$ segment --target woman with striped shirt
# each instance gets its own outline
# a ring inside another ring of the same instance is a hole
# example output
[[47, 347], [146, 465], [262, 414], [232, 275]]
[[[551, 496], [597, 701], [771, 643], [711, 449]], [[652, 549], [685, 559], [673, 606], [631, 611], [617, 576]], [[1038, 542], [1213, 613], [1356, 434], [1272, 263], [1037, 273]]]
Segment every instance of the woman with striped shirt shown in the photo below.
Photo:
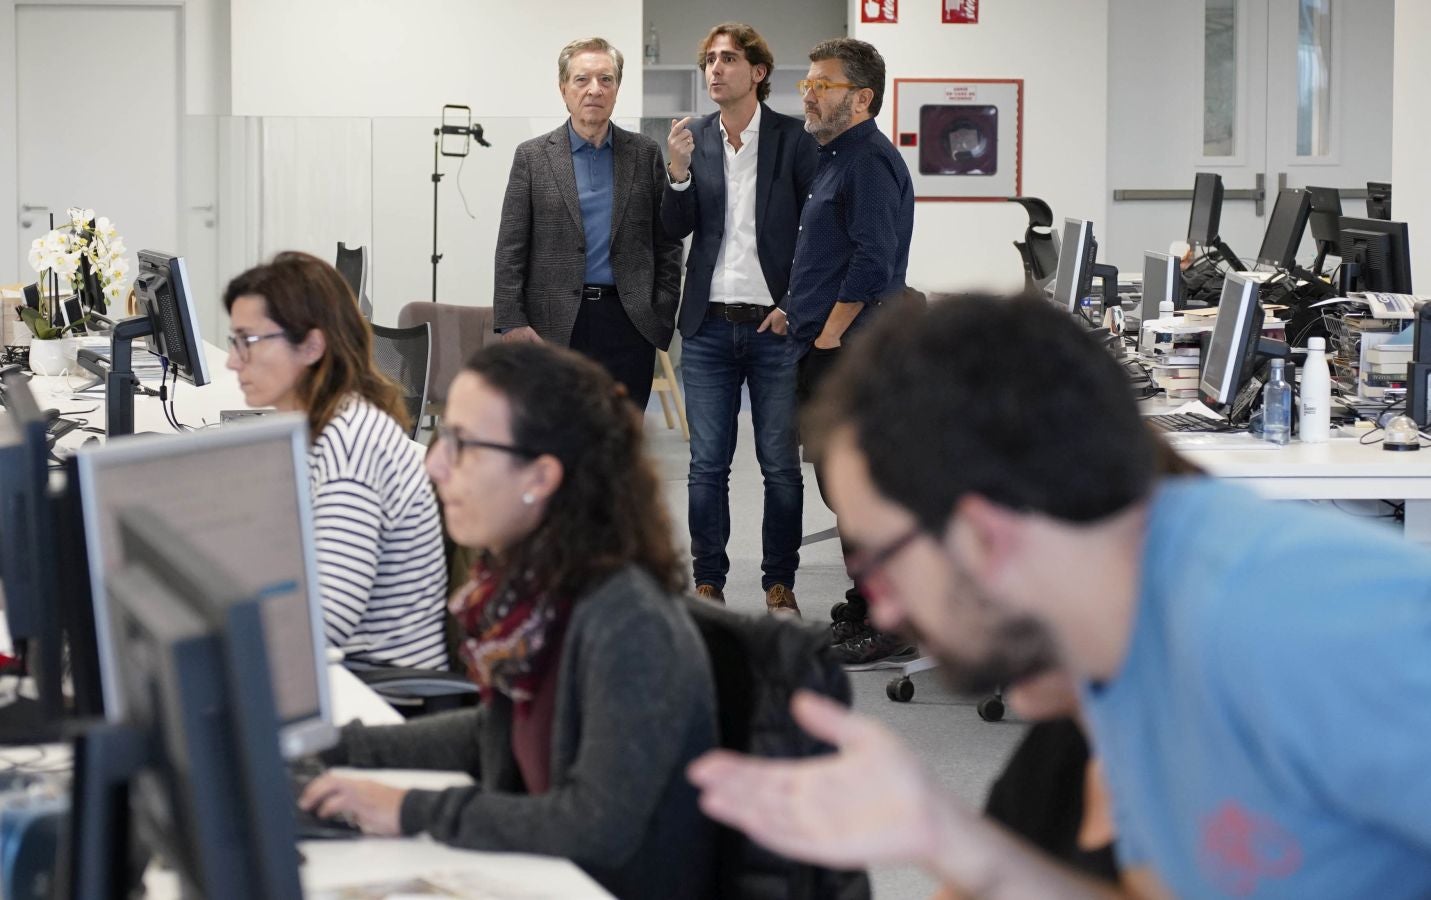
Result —
[[371, 333], [346, 282], [332, 266], [308, 254], [288, 251], [232, 280], [223, 299], [231, 319], [227, 367], [236, 372], [248, 405], [306, 413], [312, 442], [308, 459], [313, 502], [315, 544], [327, 642], [345, 653], [345, 663], [354, 667], [446, 668], [445, 617], [446, 574], [440, 515], [419, 447], [406, 437], [406, 417], [398, 387], [374, 366]]

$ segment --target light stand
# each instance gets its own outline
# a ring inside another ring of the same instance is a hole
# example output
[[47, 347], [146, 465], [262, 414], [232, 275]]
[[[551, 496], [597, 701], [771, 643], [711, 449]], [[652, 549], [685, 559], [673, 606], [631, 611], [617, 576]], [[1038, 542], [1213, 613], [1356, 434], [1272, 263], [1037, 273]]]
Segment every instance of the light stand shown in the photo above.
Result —
[[[443, 256], [438, 251], [439, 186], [444, 174], [440, 171], [440, 156], [466, 157], [470, 150], [470, 142], [474, 140], [483, 147], [491, 146], [484, 138], [483, 126], [471, 121], [471, 110], [468, 106], [448, 104], [443, 107], [442, 125], [434, 130], [434, 168], [431, 178], [433, 186], [433, 247], [430, 259], [432, 267], [432, 302], [437, 302], [437, 285], [438, 265]], [[459, 135], [464, 137], [460, 152], [445, 150], [442, 145], [442, 138], [447, 135]], [[467, 121], [466, 125], [448, 124], [447, 119], [449, 110], [463, 111]]]

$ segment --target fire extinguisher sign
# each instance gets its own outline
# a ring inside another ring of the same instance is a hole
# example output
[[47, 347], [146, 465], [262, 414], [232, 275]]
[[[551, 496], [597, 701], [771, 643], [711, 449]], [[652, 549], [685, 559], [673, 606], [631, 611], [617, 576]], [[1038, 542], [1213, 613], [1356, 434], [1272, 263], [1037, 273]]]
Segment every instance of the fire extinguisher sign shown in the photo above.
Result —
[[896, 24], [898, 20], [897, 7], [898, 0], [862, 0], [862, 22], [868, 24]]
[[977, 24], [979, 17], [979, 0], [943, 0], [943, 7], [942, 20], [944, 24]]

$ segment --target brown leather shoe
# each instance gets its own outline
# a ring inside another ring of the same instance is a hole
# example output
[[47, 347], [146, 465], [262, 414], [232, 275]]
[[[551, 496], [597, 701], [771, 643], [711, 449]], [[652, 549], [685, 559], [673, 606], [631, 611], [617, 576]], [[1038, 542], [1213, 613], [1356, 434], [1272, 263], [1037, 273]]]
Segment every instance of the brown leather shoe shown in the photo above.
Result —
[[720, 605], [725, 605], [725, 598], [721, 589], [710, 584], [697, 584], [695, 590], [696, 594], [699, 598], [711, 601]]
[[800, 612], [793, 591], [788, 587], [778, 583], [771, 586], [766, 592], [767, 613], [773, 614], [790, 615], [796, 618], [800, 618]]

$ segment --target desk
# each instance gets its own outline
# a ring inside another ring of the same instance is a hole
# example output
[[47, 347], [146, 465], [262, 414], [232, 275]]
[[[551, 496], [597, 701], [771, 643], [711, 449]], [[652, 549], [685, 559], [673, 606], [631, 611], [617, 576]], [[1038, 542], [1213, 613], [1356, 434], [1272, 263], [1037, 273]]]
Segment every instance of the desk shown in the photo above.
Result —
[[[1405, 502], [1404, 537], [1418, 543], [1431, 546], [1431, 450], [1412, 452], [1387, 452], [1378, 444], [1362, 445], [1356, 437], [1340, 437], [1335, 435], [1324, 444], [1305, 444], [1295, 439], [1285, 446], [1250, 449], [1227, 449], [1249, 439], [1244, 435], [1198, 435], [1192, 438], [1169, 434], [1171, 444], [1179, 453], [1217, 477], [1233, 480], [1270, 499], [1297, 500], [1388, 500]], [[1156, 413], [1171, 405], [1164, 401], [1144, 404], [1144, 412]]]
[[[205, 351], [212, 383], [199, 388], [181, 381], [176, 389], [171, 389], [176, 417], [181, 423], [195, 427], [218, 423], [220, 410], [247, 408], [236, 374], [225, 368], [227, 352], [205, 341]], [[88, 380], [89, 372], [82, 371], [68, 376], [35, 376], [29, 383], [40, 408], [57, 408], [65, 418], [84, 419], [90, 427], [103, 428], [105, 423], [104, 394], [102, 388], [83, 395], [72, 395], [70, 384], [77, 386]], [[135, 432], [173, 433], [158, 398], [137, 394], [134, 399]], [[76, 429], [59, 441], [62, 447], [79, 447], [91, 434]]]

